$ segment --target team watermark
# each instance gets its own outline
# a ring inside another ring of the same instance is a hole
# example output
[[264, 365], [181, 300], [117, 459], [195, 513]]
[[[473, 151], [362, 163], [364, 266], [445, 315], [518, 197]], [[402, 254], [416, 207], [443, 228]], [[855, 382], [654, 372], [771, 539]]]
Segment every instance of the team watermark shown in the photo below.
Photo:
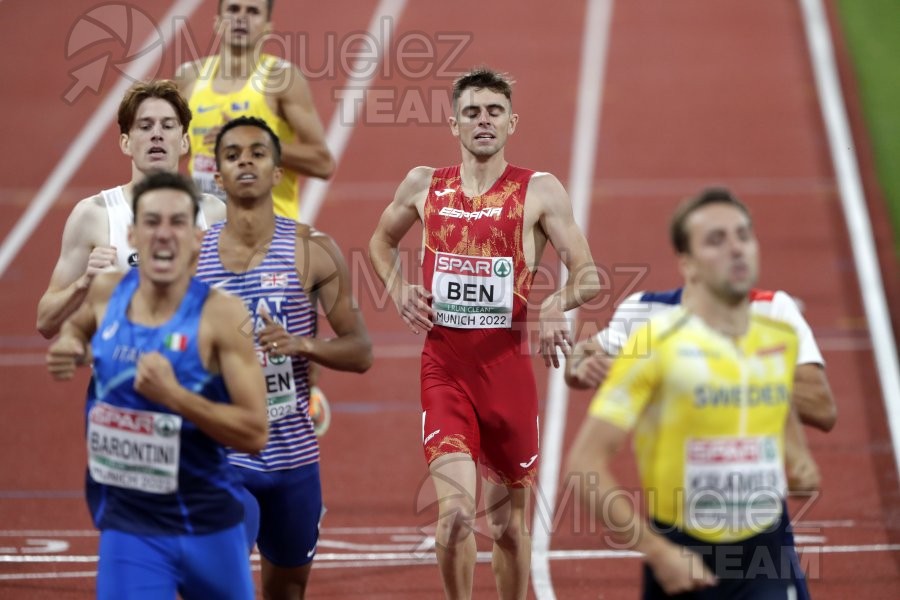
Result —
[[[461, 60], [474, 37], [465, 31], [399, 31], [392, 17], [382, 16], [369, 31], [293, 31], [275, 30], [262, 32], [239, 52], [251, 59], [220, 65], [205, 58], [221, 54], [223, 62], [237, 54], [221, 51], [224, 44], [237, 44], [229, 35], [229, 22], [215, 29], [201, 30], [191, 25], [187, 18], [177, 15], [165, 22], [156, 22], [148, 13], [129, 3], [112, 3], [98, 6], [79, 16], [70, 28], [65, 45], [65, 56], [71, 81], [61, 96], [68, 105], [77, 102], [86, 94], [99, 95], [121, 77], [131, 82], [173, 77], [183, 65], [198, 64], [195, 76], [203, 81], [215, 77], [240, 78], [260, 94], [277, 95], [295, 85], [298, 71], [311, 85], [327, 85], [343, 125], [445, 125], [451, 115], [450, 84], [469, 68]], [[264, 54], [290, 62], [296, 69], [282, 67], [283, 63], [265, 61]]]
[[[635, 552], [648, 530], [675, 539], [683, 532], [719, 541], [692, 545], [689, 551], [711, 556], [720, 567], [717, 576], [721, 579], [761, 578], [793, 579], [798, 573], [794, 555], [799, 553], [799, 566], [809, 580], [822, 577], [822, 552], [797, 552], [792, 539], [822, 539], [823, 527], [815, 521], [806, 521], [821, 495], [817, 492], [792, 496], [792, 511], [788, 517], [783, 492], [761, 488], [748, 495], [750, 502], [745, 506], [747, 519], [738, 527], [734, 520], [735, 504], [727, 500], [730, 494], [727, 490], [707, 490], [699, 496], [682, 487], [665, 492], [655, 489], [638, 490], [620, 487], [605, 490], [598, 472], [569, 474], [555, 500], [546, 498], [539, 487], [531, 488], [525, 518], [533, 534], [539, 528], [550, 536], [592, 539], [591, 546], [624, 553]], [[470, 535], [491, 542], [503, 536], [511, 524], [511, 497], [504, 494], [486, 496], [483, 486], [471, 491], [452, 478], [440, 476], [447, 469], [438, 468], [420, 480], [412, 508], [418, 519], [419, 538], [410, 542], [409, 553], [414, 558], [424, 558], [438, 548], [451, 542], [457, 543]], [[662, 506], [678, 506], [683, 521], [678, 525], [646, 520], [645, 514], [658, 515]], [[704, 519], [714, 518], [717, 524], [711, 527], [712, 520], [699, 528], [692, 521], [700, 505], [707, 504], [712, 494], [724, 501], [715, 512], [706, 511]], [[635, 527], [634, 522], [622, 519], [621, 503], [628, 506], [627, 514], [634, 514], [647, 526]], [[444, 490], [444, 504], [438, 503], [433, 478], [438, 478]], [[471, 460], [464, 456], [448, 457], [449, 462]]]

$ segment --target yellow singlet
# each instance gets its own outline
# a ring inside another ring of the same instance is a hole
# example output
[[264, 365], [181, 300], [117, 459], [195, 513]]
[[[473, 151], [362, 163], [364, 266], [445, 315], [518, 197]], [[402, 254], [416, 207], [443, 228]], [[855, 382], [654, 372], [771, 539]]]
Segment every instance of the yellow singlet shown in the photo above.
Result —
[[629, 431], [634, 428], [634, 445], [649, 515], [666, 525], [675, 525], [692, 536], [710, 542], [733, 542], [746, 539], [772, 525], [781, 515], [786, 486], [783, 462], [784, 427], [789, 412], [798, 341], [793, 329], [785, 323], [753, 314], [747, 334], [736, 341], [708, 327], [701, 319], [679, 307], [654, 317], [631, 337], [611, 368], [610, 375], [590, 405], [589, 414]]
[[[227, 94], [219, 94], [212, 89], [212, 83], [218, 70], [219, 56], [213, 56], [205, 59], [189, 100], [189, 105], [193, 114], [189, 135], [192, 153], [189, 168], [194, 180], [203, 192], [216, 195], [224, 200], [224, 192], [215, 184], [214, 175], [216, 171], [213, 145], [203, 145], [203, 138], [209, 130], [222, 125], [229, 120], [241, 116], [252, 116], [265, 120], [282, 142], [296, 140], [296, 134], [288, 122], [272, 111], [268, 104], [264, 92], [270, 73], [278, 66], [282, 59], [269, 55], [262, 55], [259, 65], [240, 91]], [[298, 174], [285, 168], [281, 181], [273, 190], [275, 213], [299, 221]]]

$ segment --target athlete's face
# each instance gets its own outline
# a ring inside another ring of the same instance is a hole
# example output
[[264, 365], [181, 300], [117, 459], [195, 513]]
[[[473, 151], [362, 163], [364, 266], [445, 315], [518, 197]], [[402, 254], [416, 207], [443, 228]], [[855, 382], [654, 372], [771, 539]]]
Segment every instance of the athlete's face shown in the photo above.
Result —
[[219, 170], [216, 176], [216, 181], [225, 191], [229, 199], [256, 199], [271, 196], [272, 189], [280, 181], [282, 170], [275, 163], [275, 151], [270, 137], [266, 131], [254, 126], [239, 126], [227, 131], [221, 139], [218, 158]]
[[124, 154], [131, 157], [136, 169], [145, 174], [162, 171], [169, 172], [177, 171], [180, 158], [189, 151], [188, 137], [172, 105], [167, 101], [160, 98], [148, 98], [139, 105], [131, 131], [120, 136], [120, 146]]
[[271, 29], [271, 24], [267, 0], [223, 0], [218, 14], [215, 21], [215, 29], [222, 37], [222, 43], [236, 49], [253, 49]]
[[691, 213], [685, 222], [689, 251], [680, 257], [682, 273], [689, 284], [702, 286], [726, 302], [733, 303], [744, 299], [757, 281], [759, 260], [757, 240], [749, 217], [737, 207], [726, 204], [711, 204], [700, 208]]
[[141, 276], [161, 285], [180, 281], [191, 276], [194, 261], [199, 254], [202, 231], [196, 226], [192, 201], [189, 195], [183, 191], [171, 189], [158, 189], [147, 192], [140, 197], [134, 224], [129, 228], [129, 243], [137, 250], [140, 257], [139, 267]]
[[501, 93], [486, 89], [469, 88], [463, 91], [457, 102], [454, 116], [449, 119], [452, 133], [458, 137], [463, 148], [471, 154], [480, 158], [487, 158], [499, 152], [504, 146], [509, 136], [514, 133], [519, 116], [511, 112], [511, 102]]

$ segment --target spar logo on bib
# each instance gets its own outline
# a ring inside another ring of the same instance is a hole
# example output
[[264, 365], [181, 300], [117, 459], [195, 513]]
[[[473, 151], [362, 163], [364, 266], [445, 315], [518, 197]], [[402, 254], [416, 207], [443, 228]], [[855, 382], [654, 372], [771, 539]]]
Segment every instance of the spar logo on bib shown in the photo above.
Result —
[[463, 275], [490, 276], [491, 272], [492, 262], [491, 258], [483, 258], [454, 255], [439, 253], [437, 257], [436, 271], [450, 274]]
[[155, 432], [160, 436], [166, 438], [171, 437], [178, 434], [180, 430], [180, 421], [173, 416], [167, 415], [159, 415], [154, 420], [153, 427]]
[[471, 329], [510, 328], [512, 323], [513, 285], [513, 269], [511, 257], [483, 257], [451, 254], [438, 252], [436, 256], [432, 286], [433, 301], [432, 306], [435, 311], [435, 324], [447, 327]]

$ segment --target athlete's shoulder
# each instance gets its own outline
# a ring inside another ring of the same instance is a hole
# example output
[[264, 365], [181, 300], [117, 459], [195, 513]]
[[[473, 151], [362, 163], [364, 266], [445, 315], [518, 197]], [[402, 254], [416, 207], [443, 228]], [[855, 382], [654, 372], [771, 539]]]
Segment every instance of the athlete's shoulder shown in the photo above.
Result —
[[407, 174], [405, 181], [429, 184], [434, 176], [441, 172], [445, 171], [451, 167], [439, 168], [430, 166], [420, 165], [412, 168]]
[[200, 76], [203, 71], [203, 66], [210, 57], [206, 57], [186, 62], [179, 65], [176, 69], [173, 79], [176, 85], [182, 93], [188, 96], [191, 89], [194, 83]]
[[518, 167], [512, 167], [515, 173], [526, 176], [529, 183], [529, 191], [542, 192], [565, 192], [564, 186], [561, 182], [554, 174], [547, 172], [529, 170]]
[[275, 75], [282, 75], [287, 74], [296, 75], [306, 79], [299, 67], [290, 61], [284, 58], [267, 54], [263, 54], [260, 58], [260, 66], [264, 69], [268, 71], [270, 76]]
[[426, 191], [430, 188], [432, 182], [438, 171], [438, 169], [428, 166], [416, 166], [411, 169], [401, 183], [398, 189], [398, 195], [402, 193], [412, 195]]
[[109, 218], [105, 201], [100, 193], [78, 201], [72, 210], [66, 224], [66, 234], [72, 236], [77, 240], [93, 246], [109, 244], [108, 237]]
[[639, 293], [640, 298], [638, 302], [650, 304], [657, 304], [667, 306], [677, 306], [681, 304], [683, 289], [679, 287], [674, 289], [662, 291], [645, 291]]
[[788, 337], [797, 338], [796, 330], [792, 324], [782, 319], [773, 317], [769, 315], [756, 312], [751, 312], [751, 322], [766, 329], [770, 329]]
[[310, 242], [307, 246], [320, 248], [326, 251], [330, 255], [336, 252], [341, 253], [337, 243], [331, 235], [308, 224], [302, 223], [297, 223], [296, 228], [296, 233], [298, 240]]
[[661, 312], [680, 306], [681, 298], [681, 288], [662, 292], [650, 291], [641, 291], [633, 293], [627, 297], [617, 306], [612, 320], [622, 322], [649, 318]]
[[651, 329], [651, 337], [660, 342], [672, 339], [677, 335], [687, 330], [687, 326], [691, 323], [692, 318], [692, 314], [680, 306], [676, 306], [669, 310], [665, 310], [652, 315], [649, 318], [648, 325]]
[[207, 225], [210, 226], [215, 223], [222, 221], [226, 218], [226, 205], [221, 199], [213, 195], [204, 193], [201, 196], [200, 208], [206, 220]]

